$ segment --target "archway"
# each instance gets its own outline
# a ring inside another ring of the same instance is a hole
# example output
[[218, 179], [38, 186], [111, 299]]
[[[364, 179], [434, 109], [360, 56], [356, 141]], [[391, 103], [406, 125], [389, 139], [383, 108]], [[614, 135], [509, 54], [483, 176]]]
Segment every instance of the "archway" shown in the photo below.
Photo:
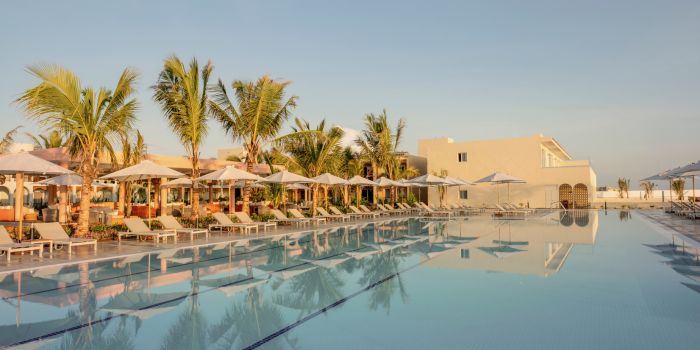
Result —
[[574, 186], [573, 192], [573, 196], [574, 208], [587, 208], [589, 204], [588, 201], [588, 190], [586, 185], [579, 183]]
[[573, 205], [573, 188], [568, 184], [563, 184], [559, 186], [559, 202], [567, 209], [571, 208]]

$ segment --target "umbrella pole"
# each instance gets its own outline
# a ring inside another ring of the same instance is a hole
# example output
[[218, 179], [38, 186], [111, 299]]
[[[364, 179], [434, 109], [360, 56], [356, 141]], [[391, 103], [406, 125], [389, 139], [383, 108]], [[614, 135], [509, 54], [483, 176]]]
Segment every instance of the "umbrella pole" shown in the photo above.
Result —
[[693, 174], [692, 179], [692, 183], [693, 191], [692, 189], [693, 198], [693, 202], [691, 204], [693, 209], [693, 213], [695, 213], [695, 201], [696, 203], [695, 194], [695, 177]]
[[152, 177], [148, 176], [148, 180], [147, 189], [148, 187], [147, 194], [147, 212], [148, 222], [149, 230], [151, 227], [151, 221], [150, 202], [151, 182], [151, 178]]
[[510, 183], [507, 183], [507, 200], [509, 204], [510, 202]]
[[[17, 239], [21, 244], [23, 237], [23, 210], [24, 186], [24, 182], [23, 173], [16, 173], [16, 180], [15, 201], [16, 210], [14, 211], [19, 215], [18, 222], [18, 226]], [[7, 252], [9, 257], [10, 252]]]

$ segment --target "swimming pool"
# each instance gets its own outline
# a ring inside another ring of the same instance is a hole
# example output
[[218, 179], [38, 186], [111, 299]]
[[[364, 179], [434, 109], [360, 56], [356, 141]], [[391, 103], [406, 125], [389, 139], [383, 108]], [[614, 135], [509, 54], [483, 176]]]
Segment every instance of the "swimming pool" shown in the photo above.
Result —
[[214, 348], [307, 349], [391, 349], [594, 348], [623, 349], [696, 348], [700, 342], [700, 268], [690, 256], [669, 250], [669, 239], [655, 232], [632, 212], [578, 211], [552, 214], [521, 221], [498, 221], [484, 215], [445, 223], [405, 219], [301, 233], [292, 237], [223, 244], [192, 250], [170, 250], [120, 259], [0, 276], [0, 346], [37, 348], [192, 349]]

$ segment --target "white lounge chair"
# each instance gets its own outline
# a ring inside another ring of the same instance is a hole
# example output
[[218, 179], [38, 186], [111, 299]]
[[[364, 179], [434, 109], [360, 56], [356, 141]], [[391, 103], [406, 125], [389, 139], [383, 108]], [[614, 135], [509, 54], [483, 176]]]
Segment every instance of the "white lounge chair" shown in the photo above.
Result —
[[35, 223], [34, 228], [43, 239], [50, 240], [52, 246], [56, 248], [66, 246], [68, 247], [68, 254], [71, 255], [73, 246], [77, 246], [92, 245], [95, 253], [97, 252], [97, 240], [88, 238], [72, 238], [68, 236], [62, 226], [57, 222], [53, 222], [49, 223]]
[[276, 229], [277, 227], [277, 223], [275, 222], [256, 222], [252, 220], [252, 219], [247, 213], [243, 212], [235, 212], [234, 214], [238, 220], [242, 223], [247, 224], [254, 224], [258, 226], [258, 230], [261, 226], [265, 232], [266, 231], [268, 227]]
[[209, 225], [209, 229], [210, 231], [217, 227], [221, 232], [225, 229], [234, 229], [238, 228], [243, 234], [250, 234], [253, 229], [258, 233], [258, 225], [254, 224], [240, 223], [234, 223], [226, 214], [219, 212], [213, 214], [214, 219], [219, 223]]
[[311, 223], [311, 220], [307, 218], [289, 218], [283, 213], [277, 209], [271, 209], [270, 212], [275, 218], [273, 221], [280, 223], [294, 224], [297, 226], [307, 225]]
[[359, 208], [363, 211], [367, 213], [373, 213], [383, 215], [390, 215], [390, 213], [383, 211], [373, 211], [364, 205], [360, 205]]
[[33, 256], [34, 251], [38, 251], [39, 257], [43, 257], [43, 244], [21, 243], [17, 243], [12, 240], [9, 235], [5, 227], [0, 225], [0, 252], [7, 255], [7, 261], [10, 262], [11, 258], [11, 253], [15, 253], [18, 252], [22, 253], [27, 251]]
[[139, 218], [124, 218], [124, 223], [127, 227], [129, 231], [127, 232], [118, 232], [117, 237], [119, 242], [125, 237], [136, 237], [138, 239], [152, 238], [155, 244], [173, 237], [174, 243], [177, 243], [177, 234], [174, 229], [152, 230]]
[[353, 213], [364, 216], [365, 217], [376, 218], [381, 216], [382, 215], [381, 213], [373, 212], [364, 212], [360, 210], [356, 207], [352, 205], [350, 205], [349, 208]]
[[350, 220], [350, 217], [345, 215], [333, 215], [327, 212], [324, 208], [320, 207], [315, 208], [320, 215], [320, 216], [330, 220], [334, 220], [344, 222]]
[[205, 229], [191, 228], [185, 228], [179, 223], [175, 217], [168, 215], [163, 216], [158, 216], [157, 219], [162, 225], [164, 229], [169, 230], [174, 230], [178, 234], [182, 234], [189, 235], [192, 242], [196, 235], [200, 235], [204, 234], [205, 238], [209, 238], [209, 231]]
[[362, 218], [367, 216], [361, 213], [359, 214], [353, 212], [345, 213], [341, 212], [339, 209], [334, 206], [329, 206], [329, 208], [330, 212], [334, 215], [341, 215], [346, 216], [352, 219]]
[[312, 217], [310, 218], [303, 215], [299, 210], [295, 209], [288, 209], [287, 211], [294, 217], [292, 218], [301, 219], [307, 219], [311, 221], [315, 224], [318, 225], [327, 223], [327, 219], [322, 217]]

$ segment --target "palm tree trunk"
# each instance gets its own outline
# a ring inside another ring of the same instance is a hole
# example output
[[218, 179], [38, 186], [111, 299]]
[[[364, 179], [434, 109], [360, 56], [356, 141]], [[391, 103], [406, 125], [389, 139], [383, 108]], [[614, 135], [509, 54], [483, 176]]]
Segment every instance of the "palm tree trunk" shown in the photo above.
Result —
[[94, 177], [93, 172], [89, 168], [89, 166], [83, 166], [84, 171], [80, 174], [83, 178], [83, 181], [81, 189], [80, 208], [77, 231], [76, 234], [78, 236], [82, 236], [86, 235], [89, 231], [89, 213], [91, 200], [92, 190], [92, 182], [94, 181]]
[[[246, 181], [243, 188], [242, 199], [242, 211], [246, 213], [250, 214], [250, 210], [249, 206], [250, 202], [251, 190], [250, 182]], [[254, 172], [253, 171], [254, 164], [251, 160], [250, 162], [251, 156], [250, 153], [246, 158], [246, 170], [250, 173]], [[256, 156], [258, 155], [253, 155]]]
[[[191, 196], [192, 213], [192, 217], [196, 220], [199, 216], [199, 195], [198, 191], [194, 187], [197, 185], [193, 185], [193, 190]], [[198, 148], [193, 148], [192, 167], [192, 179], [194, 184], [194, 180], [200, 176], [198, 160]]]

